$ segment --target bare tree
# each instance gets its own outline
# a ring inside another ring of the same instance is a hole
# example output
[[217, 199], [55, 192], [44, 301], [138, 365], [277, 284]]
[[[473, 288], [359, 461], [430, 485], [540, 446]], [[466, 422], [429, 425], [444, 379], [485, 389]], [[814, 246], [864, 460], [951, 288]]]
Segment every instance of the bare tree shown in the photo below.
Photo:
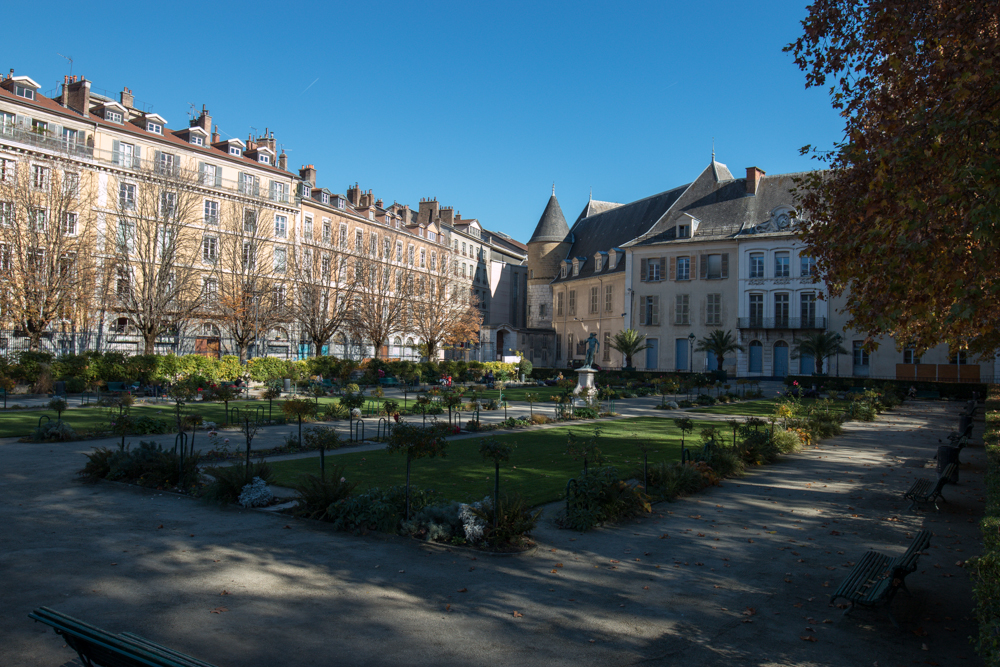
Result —
[[348, 270], [348, 255], [335, 245], [325, 242], [311, 244], [301, 243], [295, 248], [291, 258], [292, 295], [288, 302], [289, 311], [293, 319], [298, 322], [304, 335], [312, 342], [315, 356], [319, 356], [323, 348], [334, 335], [349, 323], [357, 285], [354, 272]]
[[478, 342], [482, 318], [477, 298], [471, 294], [467, 283], [460, 281], [448, 272], [446, 262], [442, 262], [440, 269], [418, 279], [414, 297], [414, 316], [411, 329], [422, 339], [428, 358], [432, 360], [443, 345], [454, 345], [464, 342]]
[[381, 235], [369, 230], [368, 240], [361, 236], [361, 244], [356, 241], [348, 270], [353, 269], [355, 285], [348, 328], [355, 334], [369, 341], [374, 347], [374, 358], [381, 357], [382, 347], [393, 334], [406, 332], [412, 325], [414, 305], [412, 299], [416, 288], [418, 267], [415, 266], [415, 252], [412, 237], [385, 229]]
[[286, 276], [289, 272], [288, 247], [284, 241], [289, 235], [287, 217], [275, 212], [262, 197], [229, 202], [221, 218], [221, 233], [215, 237], [216, 250], [212, 250], [211, 237], [206, 235], [204, 243], [205, 252], [213, 256], [217, 266], [211, 289], [213, 296], [205, 311], [208, 316], [216, 316], [231, 336], [237, 348], [241, 363], [247, 359], [250, 346], [272, 327], [288, 318]]
[[110, 186], [109, 201], [115, 220], [109, 221], [105, 252], [106, 262], [104, 269], [113, 281], [117, 308], [128, 317], [143, 339], [145, 354], [153, 354], [157, 337], [180, 328], [199, 309], [203, 296], [203, 269], [200, 264], [201, 241], [189, 226], [201, 211], [202, 198], [195, 190], [196, 176], [182, 171], [174, 165], [155, 162], [150, 164], [133, 164], [133, 173], [117, 175]]
[[81, 179], [81, 170], [72, 162], [34, 157], [20, 162], [0, 161], [0, 271], [4, 280], [1, 306], [13, 325], [27, 333], [30, 349], [38, 350], [44, 334], [55, 320], [65, 319], [76, 322], [78, 304], [88, 297], [93, 286], [95, 249], [94, 244], [96, 185], [93, 178]]

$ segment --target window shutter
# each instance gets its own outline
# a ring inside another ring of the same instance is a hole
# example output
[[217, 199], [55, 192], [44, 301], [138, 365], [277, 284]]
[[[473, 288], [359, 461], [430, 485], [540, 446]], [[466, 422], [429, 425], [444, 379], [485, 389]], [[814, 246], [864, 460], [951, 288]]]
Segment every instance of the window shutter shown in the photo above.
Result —
[[199, 162], [199, 175], [202, 185], [207, 185], [206, 181], [206, 177], [207, 171], [206, 166], [207, 166], [205, 162]]
[[728, 278], [729, 258], [729, 253], [722, 253], [721, 258], [721, 278], [725, 279]]
[[120, 140], [113, 140], [112, 155], [112, 162], [117, 165], [121, 163], [121, 155]]
[[700, 301], [699, 307], [700, 309], [699, 318], [700, 316], [700, 322], [708, 324], [707, 317], [707, 296], [706, 299]]
[[276, 185], [277, 185], [275, 181], [270, 181], [269, 186], [269, 197], [272, 201], [276, 200]]
[[651, 325], [658, 325], [659, 323], [658, 308], [659, 310], [659, 297], [654, 295], [651, 299]]
[[666, 280], [666, 257], [659, 257], [660, 269], [660, 280]]
[[161, 164], [161, 151], [156, 150], [158, 151], [154, 151], [154, 166], [153, 164], [154, 170], [158, 173], [160, 173], [162, 169]]
[[699, 256], [699, 275], [700, 279], [707, 279], [708, 267], [708, 256], [703, 254]]
[[674, 281], [676, 280], [676, 257], [670, 257], [669, 262], [669, 280]]
[[259, 178], [253, 177], [252, 183], [253, 187], [252, 188], [252, 192], [253, 196], [258, 197], [260, 196], [260, 183]]
[[133, 167], [137, 167], [141, 166], [141, 146], [136, 145], [134, 149], [134, 156]]
[[63, 130], [62, 126], [56, 124], [52, 124], [49, 126], [52, 136], [61, 140], [62, 138], [62, 130]]
[[19, 127], [30, 131], [31, 126], [31, 122], [29, 117], [24, 116], [15, 114], [15, 124]]
[[648, 260], [644, 258], [641, 261], [640, 279], [643, 283], [647, 281], [648, 271]]
[[214, 169], [214, 175], [215, 183], [214, 183], [216, 187], [222, 187], [222, 168], [217, 166]]

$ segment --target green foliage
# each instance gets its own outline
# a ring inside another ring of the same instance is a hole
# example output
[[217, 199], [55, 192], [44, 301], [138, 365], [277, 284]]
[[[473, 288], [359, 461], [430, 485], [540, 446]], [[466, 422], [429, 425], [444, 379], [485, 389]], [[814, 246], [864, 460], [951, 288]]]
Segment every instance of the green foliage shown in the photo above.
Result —
[[816, 374], [822, 375], [824, 371], [824, 363], [828, 357], [838, 354], [850, 354], [841, 344], [842, 334], [831, 331], [809, 333], [798, 340], [791, 355], [791, 359], [798, 359], [803, 355], [812, 356], [816, 365]]
[[626, 367], [632, 367], [632, 358], [641, 351], [650, 347], [646, 340], [645, 334], [641, 334], [637, 330], [629, 328], [619, 332], [613, 336], [609, 344], [612, 349], [617, 351], [625, 356]]
[[88, 461], [84, 468], [78, 471], [77, 475], [88, 478], [92, 482], [106, 477], [110, 471], [110, 461], [116, 450], [106, 447], [95, 447], [93, 451], [86, 454]]
[[105, 477], [110, 480], [119, 481], [155, 488], [171, 487], [192, 488], [198, 480], [198, 454], [185, 456], [182, 470], [180, 464], [180, 455], [175, 451], [167, 450], [153, 442], [140, 441], [138, 448], [126, 448], [115, 450], [108, 460], [108, 471]]
[[504, 494], [495, 502], [481, 503], [479, 507], [473, 507], [472, 512], [486, 524], [483, 531], [482, 544], [495, 549], [524, 546], [526, 535], [537, 526], [542, 510], [533, 511], [525, 499], [517, 494]]
[[480, 439], [479, 450], [480, 455], [485, 460], [491, 461], [497, 465], [501, 463], [509, 461], [515, 446], [491, 437]]
[[250, 379], [256, 382], [266, 383], [288, 377], [288, 366], [287, 361], [277, 358], [263, 356], [249, 359], [246, 366]]
[[599, 416], [597, 408], [583, 407], [579, 407], [574, 410], [573, 416], [578, 419], [595, 419]]
[[738, 351], [743, 351], [744, 347], [738, 343], [731, 331], [725, 331], [717, 329], [698, 341], [695, 350], [712, 354], [717, 357], [718, 368], [722, 369], [724, 358], [727, 354]]
[[979, 634], [975, 640], [977, 649], [986, 664], [993, 665], [1000, 664], [1000, 390], [993, 386], [986, 401], [986, 424], [983, 438], [987, 457], [985, 478], [986, 490], [986, 500], [984, 516], [980, 523], [983, 538], [982, 555], [969, 561], [974, 587]]
[[602, 523], [618, 521], [651, 510], [649, 499], [640, 486], [632, 485], [620, 479], [616, 468], [609, 466], [594, 469], [569, 482], [567, 486], [567, 497], [566, 514], [564, 520], [565, 525], [573, 530], [586, 531]]
[[[246, 466], [242, 463], [229, 466], [208, 467], [204, 472], [212, 477], [213, 481], [205, 487], [202, 496], [207, 501], [222, 504], [228, 504], [235, 503], [247, 482], [247, 473]], [[249, 475], [250, 479], [258, 477], [269, 483], [273, 482], [274, 474], [270, 465], [264, 459], [256, 462], [251, 462]]]
[[282, 411], [289, 420], [307, 419], [315, 413], [316, 409], [316, 405], [315, 401], [308, 399], [290, 399], [282, 402]]
[[360, 390], [353, 392], [349, 390], [351, 386], [356, 387], [358, 385], [348, 385], [348, 388], [340, 399], [340, 404], [347, 409], [361, 408], [364, 404], [366, 398]]
[[[339, 448], [343, 444], [340, 436], [333, 427], [315, 426], [304, 431], [303, 435], [304, 447], [310, 450], [318, 450], [327, 451]], [[324, 509], [329, 503], [323, 506]]]
[[465, 543], [463, 523], [460, 514], [462, 503], [455, 501], [442, 503], [428, 505], [419, 511], [413, 513], [412, 520], [402, 523], [402, 531], [406, 534], [429, 541]]
[[533, 369], [533, 365], [531, 361], [526, 357], [522, 357], [518, 365], [518, 372], [526, 377], [530, 377], [532, 373]]
[[32, 436], [32, 440], [36, 442], [64, 442], [76, 440], [78, 437], [74, 429], [65, 422], [61, 421], [51, 421], [42, 424], [40, 427], [36, 428]]
[[29, 384], [34, 384], [39, 378], [42, 372], [43, 368], [48, 367], [52, 364], [54, 357], [53, 353], [38, 351], [22, 351], [16, 354], [16, 364], [13, 370], [13, 376], [20, 381]]
[[445, 457], [446, 442], [438, 429], [427, 428], [405, 423], [400, 423], [393, 428], [386, 449], [389, 453], [404, 453], [410, 461], [423, 458], [432, 458], [436, 456]]
[[[656, 496], [671, 500], [680, 496], [692, 494], [703, 488], [706, 483], [702, 473], [694, 464], [662, 461], [649, 469], [649, 492]], [[742, 470], [741, 466], [737, 465], [736, 468]], [[737, 456], [737, 460], [742, 460]]]
[[[335, 529], [360, 533], [371, 531], [394, 533], [398, 531], [406, 511], [406, 489], [403, 485], [384, 488], [373, 487], [366, 492], [337, 501], [328, 507], [324, 520], [331, 522]], [[434, 497], [433, 492], [427, 490], [411, 489], [410, 494], [411, 510], [418, 512], [430, 503]]]
[[357, 483], [347, 482], [345, 475], [345, 468], [341, 466], [331, 466], [326, 477], [307, 474], [300, 477], [293, 487], [299, 495], [299, 503], [292, 512], [296, 515], [312, 519], [321, 519], [327, 516], [327, 510], [331, 505], [349, 497], [356, 487]]

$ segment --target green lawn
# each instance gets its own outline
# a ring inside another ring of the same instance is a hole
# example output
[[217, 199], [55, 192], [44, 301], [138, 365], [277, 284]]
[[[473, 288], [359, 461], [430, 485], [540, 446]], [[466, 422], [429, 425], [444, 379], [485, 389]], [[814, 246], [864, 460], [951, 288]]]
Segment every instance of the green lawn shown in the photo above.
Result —
[[[720, 404], [715, 406], [693, 409], [689, 411], [696, 413], [742, 415], [765, 417], [772, 415], [778, 402], [778, 398], [768, 398], [729, 404]], [[835, 411], [844, 412], [850, 401], [833, 400], [832, 405]], [[817, 399], [802, 399], [802, 405], [808, 405], [815, 403]]]
[[[601, 429], [600, 447], [609, 464], [617, 466], [624, 475], [641, 464], [641, 456], [634, 443], [641, 441], [651, 444], [650, 462], [679, 460], [681, 433], [668, 418], [645, 417], [538, 430], [496, 437], [517, 445], [510, 462], [501, 468], [502, 489], [520, 492], [533, 506], [560, 499], [568, 479], [577, 476], [582, 468], [582, 460], [575, 460], [565, 453], [568, 430], [583, 436], [591, 435], [595, 425]], [[414, 460], [411, 470], [411, 482], [414, 486], [434, 489], [448, 498], [463, 501], [479, 500], [493, 491], [493, 465], [484, 462], [478, 454], [479, 438], [449, 441], [446, 458]], [[345, 453], [327, 457], [327, 465], [337, 464], [345, 467], [344, 475], [350, 480], [360, 482], [359, 489], [402, 484], [405, 480], [405, 457], [378, 451]], [[276, 475], [275, 484], [289, 486], [302, 473], [319, 474], [319, 458], [272, 462]], [[696, 422], [695, 432], [687, 436], [688, 442], [700, 440], [697, 433], [712, 422]]]

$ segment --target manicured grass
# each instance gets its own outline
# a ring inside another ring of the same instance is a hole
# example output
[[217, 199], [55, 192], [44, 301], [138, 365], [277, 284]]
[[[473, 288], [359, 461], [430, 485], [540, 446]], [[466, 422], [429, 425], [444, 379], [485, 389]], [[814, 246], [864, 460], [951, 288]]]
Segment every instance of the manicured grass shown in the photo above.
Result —
[[[778, 402], [778, 398], [769, 398], [746, 401], [729, 404], [721, 404], [709, 407], [689, 409], [689, 411], [696, 413], [742, 415], [764, 417], [772, 415]], [[834, 410], [841, 412], [845, 411], [849, 401], [833, 400], [832, 405]], [[815, 403], [817, 399], [802, 399], [802, 405], [809, 405]]]
[[[501, 467], [501, 490], [520, 492], [533, 506], [558, 500], [564, 492], [567, 481], [580, 473], [583, 463], [566, 454], [567, 432], [571, 431], [588, 438], [596, 427], [601, 429], [600, 446], [608, 464], [617, 466], [623, 475], [641, 466], [641, 454], [636, 447], [637, 442], [647, 442], [652, 448], [649, 454], [650, 463], [680, 460], [681, 433], [669, 418], [644, 417], [606, 422], [591, 422], [494, 437], [517, 445], [510, 462]], [[479, 437], [449, 441], [446, 458], [414, 460], [411, 469], [411, 484], [417, 487], [434, 489], [447, 498], [463, 501], [479, 500], [492, 493], [494, 468], [478, 455]], [[344, 465], [347, 479], [359, 482], [359, 490], [403, 484], [405, 480], [405, 457], [378, 451], [345, 453], [327, 457], [327, 465]], [[291, 486], [298, 475], [305, 473], [319, 474], [319, 458], [272, 462], [278, 485]], [[710, 422], [696, 422], [695, 431], [686, 438], [688, 444], [699, 441], [698, 433], [703, 427], [718, 424]]]

